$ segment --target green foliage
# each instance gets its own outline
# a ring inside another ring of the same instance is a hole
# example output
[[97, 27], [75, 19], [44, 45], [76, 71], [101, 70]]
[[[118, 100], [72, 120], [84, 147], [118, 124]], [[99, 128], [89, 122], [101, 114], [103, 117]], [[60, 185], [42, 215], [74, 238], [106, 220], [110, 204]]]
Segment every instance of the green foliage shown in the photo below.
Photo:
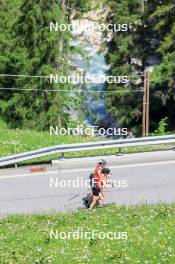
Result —
[[[145, 68], [153, 64], [154, 66], [151, 76], [150, 89], [150, 130], [153, 131], [157, 128], [157, 123], [162, 119], [167, 117], [167, 129], [171, 131], [175, 129], [174, 117], [175, 113], [175, 98], [174, 94], [175, 82], [175, 32], [175, 5], [171, 0], [161, 1], [156, 0], [145, 2], [144, 13], [141, 5], [141, 1], [133, 1], [127, 0], [121, 1], [117, 1], [110, 0], [109, 3], [111, 7], [111, 13], [108, 19], [117, 24], [129, 22], [133, 24], [128, 32], [118, 32], [113, 34], [113, 38], [109, 44], [109, 51], [107, 57], [108, 61], [111, 65], [110, 74], [123, 75], [137, 75], [142, 74]], [[143, 89], [143, 78], [139, 78], [131, 77], [128, 89], [128, 93], [122, 93], [124, 85], [107, 84], [107, 91], [118, 91], [115, 93], [112, 92], [107, 94], [106, 99], [110, 112], [114, 117], [118, 124], [126, 126], [134, 131], [136, 135], [141, 135], [142, 113], [142, 102], [143, 96], [141, 92], [131, 92], [131, 90]], [[154, 63], [149, 61], [156, 59]]]
[[154, 130], [156, 131], [152, 134], [156, 136], [157, 135], [163, 135], [167, 134], [167, 128], [168, 126], [167, 121], [167, 117], [163, 119], [159, 122], [157, 130]]
[[[161, 1], [157, 0], [145, 0], [144, 13], [141, 0], [117, 0], [101, 1], [67, 0], [50, 0], [46, 1], [22, 0], [0, 0], [0, 73], [6, 74], [35, 75], [47, 76], [51, 73], [63, 75], [68, 75], [73, 69], [70, 60], [70, 53], [80, 53], [81, 51], [69, 45], [71, 38], [70, 32], [64, 32], [60, 31], [56, 34], [49, 31], [49, 21], [60, 21], [69, 24], [71, 15], [78, 17], [92, 8], [103, 3], [109, 7], [110, 11], [106, 22], [116, 24], [128, 24], [130, 29], [126, 32], [114, 32], [112, 39], [108, 44], [107, 63], [111, 65], [108, 75], [129, 76], [130, 83], [126, 85], [120, 84], [106, 84], [106, 102], [110, 113], [114, 118], [116, 125], [126, 126], [137, 135], [141, 134], [142, 117], [143, 81], [143, 70], [153, 64], [153, 71], [150, 76], [150, 131], [154, 132], [157, 128], [157, 124], [167, 116], [167, 130], [172, 132], [175, 128], [174, 116], [175, 112], [175, 15], [175, 4], [170, 0]], [[48, 78], [0, 77], [0, 88], [12, 88], [11, 90], [0, 90], [0, 115], [12, 128], [21, 127], [43, 130], [54, 124], [66, 127], [72, 123], [71, 114], [72, 109], [79, 109], [81, 113], [80, 103], [83, 97], [74, 92], [74, 86], [69, 84], [50, 84]], [[61, 90], [63, 91], [52, 92], [46, 90]], [[18, 91], [13, 88], [21, 88]], [[154, 63], [149, 61], [155, 59]]]
[[[152, 90], [154, 94], [152, 98], [152, 104], [157, 105], [157, 109], [160, 109], [158, 117], [155, 121], [157, 122], [163, 118], [167, 117], [168, 130], [174, 130], [175, 126], [174, 120], [175, 110], [175, 58], [175, 6], [171, 1], [166, 1], [165, 3], [157, 7], [154, 13], [149, 18], [152, 24], [153, 28], [153, 32], [155, 36], [159, 41], [159, 45], [156, 47], [156, 51], [159, 55], [160, 59], [160, 63], [155, 68], [152, 75]], [[154, 107], [154, 112], [151, 114], [154, 116], [156, 115]]]
[[107, 61], [111, 66], [109, 73], [110, 75], [121, 76], [129, 76], [129, 79], [131, 79], [131, 82], [128, 93], [126, 85], [118, 84], [108, 84], [106, 88], [111, 92], [107, 93], [106, 100], [109, 107], [109, 112], [113, 115], [115, 120], [117, 124], [129, 127], [138, 131], [139, 129], [139, 125], [141, 121], [142, 101], [142, 92], [134, 92], [134, 90], [141, 90], [141, 81], [136, 84], [134, 79], [130, 78], [131, 75], [142, 74], [144, 67], [144, 60], [142, 52], [142, 46], [146, 39], [146, 34], [143, 30], [143, 27], [141, 22], [140, 1], [123, 1], [109, 1], [109, 5], [111, 8], [111, 13], [109, 14], [108, 21], [114, 24], [128, 24], [128, 31], [114, 32], [113, 37], [108, 47]]
[[[76, 14], [76, 17], [81, 17], [83, 13], [84, 13], [90, 10], [92, 6], [91, 5], [91, 1], [89, 0], [83, 1], [85, 0], [67, 0], [67, 1], [66, 5], [67, 4], [70, 10], [71, 7], [71, 10], [74, 10]], [[69, 10], [66, 11], [69, 13]]]
[[[52, 124], [66, 127], [70, 120], [71, 108], [76, 104], [73, 92], [74, 86], [70, 84], [49, 84], [49, 74], [69, 75], [72, 69], [69, 53], [73, 50], [69, 45], [71, 38], [70, 32], [59, 31], [58, 33], [49, 31], [49, 25], [51, 21], [59, 21], [69, 24], [70, 9], [74, 6], [83, 13], [83, 6], [82, 1], [64, 1], [50, 0], [46, 1], [32, 0], [17, 0], [10, 2], [2, 0], [2, 6], [0, 12], [0, 22], [2, 26], [0, 30], [1, 53], [0, 60], [0, 72], [4, 74], [38, 76], [47, 76], [44, 78], [10, 77], [0, 77], [0, 86], [3, 88], [11, 88], [11, 90], [0, 90], [0, 115], [12, 128], [16, 128], [20, 127], [41, 130], [47, 129]], [[64, 8], [69, 11], [69, 17], [67, 14]], [[12, 88], [19, 88], [17, 90]]]

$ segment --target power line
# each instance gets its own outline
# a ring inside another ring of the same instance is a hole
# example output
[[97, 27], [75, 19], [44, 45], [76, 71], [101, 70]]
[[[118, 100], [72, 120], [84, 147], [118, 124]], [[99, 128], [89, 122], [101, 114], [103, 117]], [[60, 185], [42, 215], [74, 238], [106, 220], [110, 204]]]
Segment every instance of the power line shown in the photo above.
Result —
[[49, 76], [45, 76], [37, 75], [39, 76], [35, 75], [37, 76], [33, 75], [19, 75], [15, 74], [17, 75], [13, 74], [0, 74], [0, 77], [17, 77], [32, 78], [49, 78]]
[[[48, 79], [51, 77], [49, 76], [43, 76], [37, 75], [39, 76], [35, 75], [37, 76], [31, 75], [18, 75], [4, 74], [0, 74], [0, 78], [3, 77], [8, 77], [6, 78], [11, 77], [17, 77], [21, 78], [19, 77], [26, 78], [42, 78]], [[119, 75], [114, 77], [119, 77], [124, 76], [136, 78], [139, 77], [144, 77], [144, 74], [138, 74], [134, 75], [135, 74], [131, 75]], [[171, 77], [175, 77], [174, 74], [174, 72], [172, 76], [168, 76]], [[156, 81], [150, 80], [150, 82], [154, 82]], [[77, 75], [78, 77], [80, 76], [81, 78], [81, 75]], [[92, 75], [93, 77], [93, 74]]]
[[[19, 75], [15, 74], [17, 75], [13, 74], [0, 74], [0, 77], [15, 77], [30, 78], [50, 78], [50, 76], [36, 75]], [[129, 75], [125, 74], [127, 75], [119, 75], [115, 77], [125, 76], [130, 77], [144, 76], [144, 74], [135, 74]], [[78, 75], [76, 76], [80, 76], [82, 75]], [[96, 73], [95, 75], [97, 75]], [[92, 75], [93, 77], [93, 74]]]
[[69, 92], [86, 92], [86, 93], [90, 92], [107, 93], [123, 93], [134, 92], [132, 93], [137, 92], [143, 92], [143, 90], [129, 90], [113, 91], [115, 90], [111, 91], [109, 91], [103, 90], [105, 91], [99, 90], [91, 90], [93, 89], [87, 90], [80, 89], [76, 90], [60, 89], [36, 89], [30, 88], [28, 89], [16, 87], [17, 88], [13, 87], [9, 88], [5, 87], [1, 88], [0, 89], [1, 90], [9, 90], [26, 91], [33, 91], [50, 92], [62, 92], [60, 91]]

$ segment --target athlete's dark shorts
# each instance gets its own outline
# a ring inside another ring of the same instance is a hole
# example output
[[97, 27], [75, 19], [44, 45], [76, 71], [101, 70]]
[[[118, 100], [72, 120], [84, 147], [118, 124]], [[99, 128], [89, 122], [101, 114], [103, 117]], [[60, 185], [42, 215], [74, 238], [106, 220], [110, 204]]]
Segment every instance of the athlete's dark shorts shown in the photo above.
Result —
[[93, 187], [92, 190], [93, 195], [95, 196], [99, 196], [99, 195], [101, 191], [101, 189], [96, 187]]

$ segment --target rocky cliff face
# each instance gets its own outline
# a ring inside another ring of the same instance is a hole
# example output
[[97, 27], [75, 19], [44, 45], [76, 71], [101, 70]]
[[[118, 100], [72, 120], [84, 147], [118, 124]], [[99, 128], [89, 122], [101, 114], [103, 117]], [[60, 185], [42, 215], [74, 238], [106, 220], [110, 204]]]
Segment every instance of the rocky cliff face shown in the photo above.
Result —
[[81, 19], [73, 19], [72, 18], [71, 23], [74, 29], [72, 32], [73, 36], [85, 41], [89, 43], [90, 44], [95, 45], [100, 48], [100, 45], [106, 41], [109, 41], [111, 38], [111, 33], [108, 33], [106, 37], [105, 37], [103, 33], [100, 29], [100, 25], [105, 23], [109, 10], [107, 7], [101, 7], [99, 9], [87, 12]]

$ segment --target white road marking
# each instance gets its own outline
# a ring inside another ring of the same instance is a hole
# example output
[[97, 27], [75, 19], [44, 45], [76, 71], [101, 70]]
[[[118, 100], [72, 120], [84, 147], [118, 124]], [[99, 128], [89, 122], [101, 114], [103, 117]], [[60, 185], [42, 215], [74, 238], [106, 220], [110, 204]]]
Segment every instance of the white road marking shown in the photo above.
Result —
[[[136, 167], [140, 167], [156, 165], [164, 165], [175, 164], [175, 160], [171, 161], [167, 161], [157, 162], [149, 162], [145, 163], [135, 164], [122, 165], [110, 166], [111, 170], [113, 168], [125, 168]], [[60, 169], [59, 171], [51, 171], [39, 173], [29, 173], [18, 175], [20, 174], [14, 175], [4, 176], [0, 176], [0, 181], [1, 179], [14, 178], [25, 177], [32, 176], [45, 175], [54, 174], [58, 174], [60, 173]], [[77, 172], [90, 171], [94, 170], [94, 166], [93, 168], [78, 169], [68, 170], [61, 170], [61, 173], [73, 172]]]

